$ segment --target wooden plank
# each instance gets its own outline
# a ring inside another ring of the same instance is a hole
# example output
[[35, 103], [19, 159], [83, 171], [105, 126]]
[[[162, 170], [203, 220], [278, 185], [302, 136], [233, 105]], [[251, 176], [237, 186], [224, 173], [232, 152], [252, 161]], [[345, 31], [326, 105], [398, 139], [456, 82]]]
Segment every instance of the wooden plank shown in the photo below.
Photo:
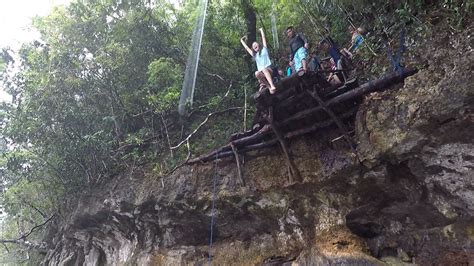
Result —
[[319, 96], [317, 92], [315, 86], [312, 91], [308, 90], [305, 91], [309, 94], [309, 95], [315, 99], [322, 108], [330, 117], [335, 123], [336, 124], [348, 143], [353, 151], [355, 152], [355, 144], [349, 136], [348, 131], [346, 127], [342, 122], [335, 114], [325, 103]]
[[243, 186], [246, 186], [245, 181], [243, 177], [240, 162], [240, 158], [235, 145], [231, 143], [231, 145], [232, 151], [235, 157], [236, 163], [237, 164], [238, 176], [241, 182], [242, 187]]
[[[290, 139], [304, 135], [315, 131], [319, 129], [327, 127], [333, 124], [333, 120], [329, 119], [321, 122], [314, 123], [310, 126], [298, 129], [284, 134], [284, 138]], [[239, 148], [239, 152], [242, 154], [248, 152], [262, 149], [270, 147], [278, 144], [278, 139], [274, 138], [269, 140], [254, 144], [249, 145]], [[188, 161], [188, 164], [203, 163], [213, 161], [216, 157], [215, 151], [214, 151], [207, 155], [202, 156]], [[215, 150], [220, 151], [218, 154], [218, 158], [221, 159], [234, 156], [233, 151], [222, 151], [223, 149], [222, 148]], [[346, 119], [354, 116], [357, 111], [358, 107], [353, 107], [353, 108], [341, 115], [340, 114], [341, 119]]]
[[[326, 106], [330, 107], [330, 106], [341, 103], [348, 100], [352, 99], [377, 90], [383, 89], [393, 84], [402, 80], [408, 76], [413, 75], [417, 71], [413, 69], [403, 69], [402, 71], [390, 73], [377, 80], [368, 82], [350, 91], [337, 96], [326, 101]], [[297, 113], [276, 124], [280, 127], [294, 122], [312, 115], [316, 114], [322, 110], [321, 106], [310, 108]]]
[[[321, 112], [330, 110], [332, 114], [327, 113], [332, 117], [339, 115], [332, 111], [329, 107], [354, 99], [370, 92], [383, 89], [393, 84], [401, 81], [408, 76], [412, 75], [418, 71], [414, 69], [407, 68], [399, 71], [390, 73], [374, 81], [368, 82], [350, 91], [329, 99], [318, 106], [300, 111], [281, 121], [272, 120], [270, 124], [266, 124], [255, 133], [242, 134], [244, 137], [235, 139], [231, 142], [241, 153], [263, 148], [273, 145], [281, 140], [288, 139], [308, 133], [320, 128], [326, 127], [339, 119], [332, 119], [314, 122], [311, 126], [300, 128], [284, 134], [280, 131], [281, 127], [298, 121], [299, 120], [309, 118]], [[230, 143], [222, 147], [207, 154], [188, 161], [188, 164], [215, 160], [216, 153], [221, 158], [235, 155]], [[288, 84], [293, 84], [302, 82], [313, 81], [321, 81], [320, 77], [311, 78], [311, 74], [302, 77], [296, 76], [287, 80]], [[343, 119], [353, 115], [358, 110], [356, 106], [339, 116]], [[293, 87], [290, 91], [280, 93], [281, 98], [285, 97], [299, 90], [301, 90]], [[291, 162], [287, 148], [285, 143], [283, 142], [282, 148], [288, 160]], [[267, 137], [272, 134], [272, 130], [278, 139], [272, 139], [265, 142], [261, 142]], [[340, 128], [344, 128], [343, 122], [338, 122]], [[317, 94], [317, 95], [322, 102], [322, 98]], [[343, 132], [347, 132], [346, 128]]]
[[297, 168], [290, 154], [290, 152], [287, 144], [284, 137], [274, 122], [273, 112], [273, 108], [269, 106], [269, 112], [268, 121], [270, 124], [272, 128], [275, 135], [279, 142], [283, 152], [285, 156], [285, 160], [289, 168], [289, 183], [293, 183], [296, 181], [301, 183], [302, 179], [298, 169]]

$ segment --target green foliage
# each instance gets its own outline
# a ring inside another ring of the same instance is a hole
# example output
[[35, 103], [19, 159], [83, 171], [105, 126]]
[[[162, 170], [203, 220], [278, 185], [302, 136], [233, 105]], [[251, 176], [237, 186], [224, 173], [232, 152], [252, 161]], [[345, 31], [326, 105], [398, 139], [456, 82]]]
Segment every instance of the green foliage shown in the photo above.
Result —
[[471, 18], [474, 10], [474, 5], [473, 1], [457, 0], [445, 0], [443, 1], [442, 2], [442, 7], [453, 12], [453, 14], [452, 15], [448, 17], [449, 22], [458, 28], [461, 28], [466, 26], [466, 22]]
[[161, 58], [149, 63], [147, 75], [148, 73], [147, 93], [148, 101], [156, 113], [171, 112], [172, 110], [177, 108], [177, 104], [179, 100], [182, 81], [183, 80], [182, 71], [179, 65], [170, 58]]

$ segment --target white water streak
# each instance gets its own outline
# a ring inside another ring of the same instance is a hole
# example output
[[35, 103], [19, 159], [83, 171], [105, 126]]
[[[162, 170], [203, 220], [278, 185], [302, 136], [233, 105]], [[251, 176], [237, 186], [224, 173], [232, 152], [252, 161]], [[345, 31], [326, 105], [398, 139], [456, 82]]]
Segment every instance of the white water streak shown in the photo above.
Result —
[[279, 46], [278, 29], [277, 31], [276, 19], [275, 15], [272, 11], [271, 18], [272, 33], [273, 41], [273, 46], [275, 49], [279, 49], [280, 48]]
[[200, 14], [197, 19], [196, 24], [193, 31], [193, 36], [189, 55], [188, 56], [184, 79], [182, 88], [182, 92], [180, 98], [178, 110], [180, 115], [185, 115], [185, 107], [188, 102], [192, 108], [197, 73], [203, 35], [208, 2], [208, 0], [203, 0], [200, 4]]

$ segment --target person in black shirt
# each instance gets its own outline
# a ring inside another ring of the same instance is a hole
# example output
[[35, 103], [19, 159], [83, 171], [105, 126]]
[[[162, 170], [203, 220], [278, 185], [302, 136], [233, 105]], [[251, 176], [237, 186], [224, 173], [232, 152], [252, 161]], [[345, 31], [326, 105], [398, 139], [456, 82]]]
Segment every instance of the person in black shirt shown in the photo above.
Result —
[[307, 50], [309, 49], [309, 42], [302, 33], [296, 33], [293, 26], [291, 26], [286, 29], [286, 33], [289, 40], [289, 44], [292, 58], [294, 62], [295, 71], [297, 72], [301, 69], [306, 72], [307, 66], [307, 61], [308, 54]]

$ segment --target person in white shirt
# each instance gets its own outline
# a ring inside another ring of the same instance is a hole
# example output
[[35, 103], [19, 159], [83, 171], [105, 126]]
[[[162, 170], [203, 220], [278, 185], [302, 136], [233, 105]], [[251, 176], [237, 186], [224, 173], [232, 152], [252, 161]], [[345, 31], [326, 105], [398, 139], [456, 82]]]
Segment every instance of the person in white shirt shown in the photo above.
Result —
[[270, 94], [275, 93], [276, 89], [272, 79], [272, 75], [271, 62], [268, 51], [266, 39], [262, 28], [260, 28], [261, 35], [263, 46], [264, 47], [260, 48], [260, 44], [257, 42], [253, 42], [251, 50], [245, 42], [247, 37], [245, 36], [240, 39], [241, 43], [247, 51], [252, 57], [255, 61], [257, 66], [257, 70], [255, 73], [256, 78], [259, 80], [260, 86], [261, 91], [265, 86], [269, 87]]

